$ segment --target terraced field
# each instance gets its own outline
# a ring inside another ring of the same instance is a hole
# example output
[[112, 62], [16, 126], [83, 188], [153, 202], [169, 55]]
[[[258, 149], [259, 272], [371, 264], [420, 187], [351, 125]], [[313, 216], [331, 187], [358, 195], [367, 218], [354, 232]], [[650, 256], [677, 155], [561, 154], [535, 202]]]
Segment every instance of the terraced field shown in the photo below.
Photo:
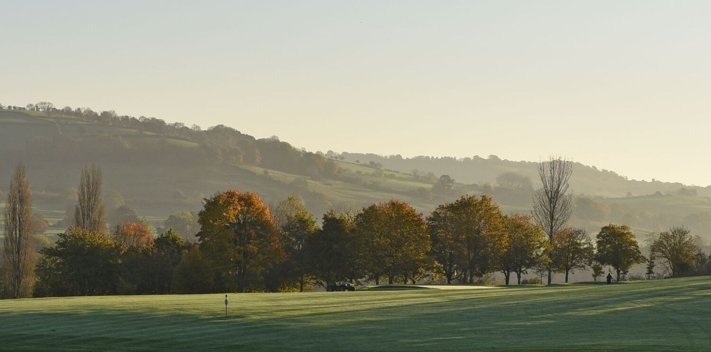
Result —
[[448, 290], [430, 289], [386, 291], [380, 290], [326, 293], [232, 294], [227, 318], [221, 294], [198, 295], [86, 297], [13, 300], [0, 301], [0, 350], [17, 351], [97, 351], [101, 350], [132, 351], [273, 351], [277, 350], [318, 351], [362, 350], [367, 351], [579, 350], [629, 350], [652, 351], [711, 350], [711, 277], [661, 281], [637, 282], [610, 286], [586, 284], [548, 287], [498, 288], [482, 290]]

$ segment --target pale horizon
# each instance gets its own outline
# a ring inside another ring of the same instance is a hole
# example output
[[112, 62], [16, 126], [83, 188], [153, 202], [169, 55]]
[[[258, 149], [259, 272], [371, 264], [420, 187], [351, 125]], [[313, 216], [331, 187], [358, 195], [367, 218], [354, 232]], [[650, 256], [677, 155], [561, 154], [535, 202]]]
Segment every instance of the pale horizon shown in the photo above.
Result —
[[204, 2], [126, 2], [116, 3], [29, 1], [0, 4], [0, 10], [7, 14], [0, 27], [3, 54], [0, 58], [0, 104], [18, 105], [48, 100], [60, 108], [67, 106], [116, 111], [119, 115], [144, 116], [206, 128], [222, 124], [262, 139], [272, 136], [309, 151], [371, 153], [380, 155], [472, 157], [494, 155], [507, 160], [542, 161], [555, 154], [631, 178], [706, 186], [711, 184], [710, 141], [711, 83], [711, 24], [705, 19], [711, 5], [703, 1], [676, 3], [662, 1], [532, 2], [517, 1], [393, 2], [274, 1]]

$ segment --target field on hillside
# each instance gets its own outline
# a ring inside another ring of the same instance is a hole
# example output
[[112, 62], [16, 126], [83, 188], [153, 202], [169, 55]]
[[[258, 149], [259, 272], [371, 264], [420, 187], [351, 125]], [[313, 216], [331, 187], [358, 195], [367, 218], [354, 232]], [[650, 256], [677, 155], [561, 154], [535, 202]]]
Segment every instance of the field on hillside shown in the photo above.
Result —
[[325, 293], [230, 294], [229, 317], [225, 315], [222, 294], [196, 295], [90, 297], [11, 300], [0, 301], [0, 350], [23, 351], [46, 350], [61, 351], [138, 350], [153, 351], [273, 350], [322, 351], [355, 350], [372, 351], [529, 350], [633, 350], [654, 351], [711, 350], [711, 278], [704, 277], [611, 285], [577, 285], [544, 287], [442, 290], [432, 289], [386, 291], [379, 290]]

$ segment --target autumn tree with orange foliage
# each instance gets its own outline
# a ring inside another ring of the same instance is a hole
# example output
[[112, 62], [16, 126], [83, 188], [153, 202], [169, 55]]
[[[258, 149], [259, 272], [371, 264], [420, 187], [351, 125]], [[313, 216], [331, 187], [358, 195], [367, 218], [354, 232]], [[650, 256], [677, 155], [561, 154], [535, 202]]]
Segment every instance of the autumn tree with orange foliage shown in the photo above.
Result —
[[281, 249], [279, 235], [275, 228], [269, 209], [256, 193], [241, 192], [237, 190], [228, 190], [206, 199], [203, 209], [199, 214], [200, 231], [197, 235], [203, 255], [210, 260], [214, 273], [214, 289], [221, 291], [234, 290], [241, 292], [267, 290], [266, 277], [270, 268], [284, 259], [284, 255]]
[[116, 242], [118, 244], [128, 248], [141, 248], [148, 247], [153, 244], [154, 238], [149, 228], [145, 224], [136, 222], [128, 222], [117, 226], [113, 235]]

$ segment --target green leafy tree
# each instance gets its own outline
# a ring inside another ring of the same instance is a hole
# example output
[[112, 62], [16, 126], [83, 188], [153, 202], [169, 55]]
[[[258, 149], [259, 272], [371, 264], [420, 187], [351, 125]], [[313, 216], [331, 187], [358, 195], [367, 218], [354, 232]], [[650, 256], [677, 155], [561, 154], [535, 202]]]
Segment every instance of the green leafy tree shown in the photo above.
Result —
[[593, 280], [594, 278], [594, 282], [597, 282], [598, 278], [602, 276], [604, 274], [604, 270], [603, 266], [599, 263], [595, 262], [591, 265]]
[[203, 256], [199, 246], [196, 243], [187, 250], [183, 252], [182, 256], [173, 273], [172, 284], [172, 291], [178, 293], [205, 293], [212, 292], [214, 287], [213, 274], [213, 269], [210, 261]]
[[121, 252], [119, 246], [107, 235], [78, 228], [72, 227], [67, 232], [60, 234], [55, 246], [43, 249], [41, 258], [37, 268], [41, 295], [54, 295], [58, 296], [71, 295], [103, 295], [115, 293], [120, 273], [120, 258]]
[[385, 203], [374, 204], [364, 209], [356, 216], [355, 229], [359, 236], [365, 239], [366, 246], [365, 251], [369, 270], [377, 282], [380, 275], [387, 275], [389, 284], [393, 284], [396, 276], [414, 272], [426, 264], [427, 256], [431, 246], [425, 223], [421, 215], [407, 203], [393, 200]]
[[616, 272], [616, 280], [618, 283], [622, 272], [627, 272], [632, 265], [644, 262], [645, 258], [641, 254], [638, 243], [630, 228], [626, 225], [617, 225], [611, 224], [602, 228], [598, 234], [596, 244], [597, 250], [596, 259], [600, 264], [612, 266]]
[[569, 273], [576, 269], [584, 269], [592, 264], [594, 253], [594, 247], [590, 238], [584, 230], [578, 229], [566, 228], [556, 234], [552, 243], [551, 254], [553, 265], [557, 270], [565, 273], [565, 283], [568, 283]]
[[365, 275], [363, 262], [364, 250], [364, 240], [354, 232], [354, 217], [348, 214], [330, 211], [323, 215], [321, 228], [306, 238], [307, 261], [309, 272], [314, 276], [318, 283], [324, 286], [337, 281], [348, 280], [352, 281]]
[[201, 252], [210, 260], [215, 271], [215, 288], [222, 291], [235, 289], [240, 292], [266, 290], [266, 275], [269, 269], [283, 260], [279, 235], [275, 228], [268, 208], [256, 193], [244, 193], [234, 190], [228, 190], [205, 200], [204, 208], [199, 214], [200, 231], [197, 236], [199, 238]]
[[433, 247], [432, 256], [444, 267], [445, 276], [459, 270], [463, 282], [473, 283], [475, 276], [480, 278], [484, 275], [493, 271], [499, 266], [499, 260], [505, 251], [507, 243], [507, 237], [504, 225], [503, 217], [499, 209], [488, 196], [463, 196], [454, 202], [439, 206], [429, 219]]
[[35, 253], [33, 249], [34, 234], [33, 229], [33, 219], [31, 207], [31, 195], [30, 184], [27, 178], [24, 164], [18, 164], [8, 190], [7, 203], [5, 210], [5, 231], [3, 251], [2, 273], [4, 277], [6, 296], [13, 298], [27, 297], [31, 296], [34, 283], [34, 273]]
[[292, 196], [277, 205], [272, 212], [274, 217], [277, 229], [280, 234], [282, 249], [286, 255], [286, 259], [281, 265], [281, 272], [287, 276], [287, 278], [295, 277], [298, 282], [299, 291], [303, 293], [307, 272], [307, 256], [306, 241], [309, 236], [316, 232], [317, 228], [315, 219], [308, 211], [301, 200], [297, 196]]
[[438, 264], [448, 284], [451, 284], [454, 278], [465, 271], [467, 267], [466, 249], [466, 245], [464, 239], [464, 233], [456, 228], [457, 220], [456, 215], [453, 211], [452, 207], [448, 205], [441, 205], [435, 209], [427, 219], [428, 227], [432, 244], [431, 251], [431, 255]]
[[532, 222], [531, 217], [516, 214], [511, 216], [506, 216], [504, 220], [507, 238], [506, 242], [506, 246], [499, 263], [501, 270], [505, 276], [505, 284], [509, 285], [510, 277], [512, 273], [516, 273], [517, 277], [517, 282], [520, 286], [522, 275], [526, 273], [528, 269], [535, 266], [541, 259], [545, 252], [547, 244], [545, 234], [539, 226]]
[[646, 269], [645, 275], [647, 280], [652, 280], [655, 276], [655, 274], [654, 269], [656, 265], [655, 262], [654, 254], [650, 253], [649, 257], [647, 258]]
[[698, 244], [699, 239], [692, 236], [689, 230], [683, 227], [673, 227], [668, 231], [662, 232], [656, 236], [651, 245], [651, 256], [662, 259], [664, 264], [669, 270], [673, 276], [677, 276], [694, 271], [697, 265], [697, 253], [701, 252]]

